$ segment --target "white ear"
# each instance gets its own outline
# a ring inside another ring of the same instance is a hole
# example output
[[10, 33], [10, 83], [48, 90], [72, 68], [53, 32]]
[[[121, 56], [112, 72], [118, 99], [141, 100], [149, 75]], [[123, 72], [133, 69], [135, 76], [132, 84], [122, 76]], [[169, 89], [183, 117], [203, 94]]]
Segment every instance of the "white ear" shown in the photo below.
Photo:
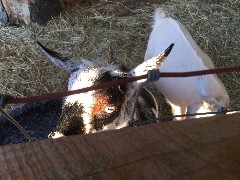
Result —
[[40, 42], [37, 42], [37, 43], [46, 56], [57, 66], [63, 69], [68, 72], [72, 72], [79, 69], [79, 67], [78, 66], [83, 62], [80, 60], [72, 60], [67, 57], [66, 57], [59, 53], [51, 50], [42, 45]]

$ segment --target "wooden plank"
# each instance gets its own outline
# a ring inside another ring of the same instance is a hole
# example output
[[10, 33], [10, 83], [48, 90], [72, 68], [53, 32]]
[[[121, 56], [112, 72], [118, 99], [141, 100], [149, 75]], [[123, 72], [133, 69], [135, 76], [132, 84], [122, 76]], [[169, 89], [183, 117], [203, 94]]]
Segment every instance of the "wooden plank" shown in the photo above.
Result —
[[76, 4], [77, 3], [88, 3], [93, 1], [79, 0], [0, 0], [0, 21], [4, 24], [8, 23], [9, 24], [19, 24], [23, 23], [28, 24], [36, 23], [42, 25], [43, 25], [53, 17], [58, 15], [64, 10]]
[[6, 11], [1, 1], [1, 0], [0, 1], [0, 24], [1, 24], [5, 25], [8, 21], [8, 16]]
[[28, 6], [28, 0], [2, 0], [2, 3], [7, 13], [9, 22], [11, 24], [19, 24], [23, 22], [27, 24], [30, 24], [30, 12]]
[[87, 135], [81, 135], [64, 138], [60, 138], [55, 140], [51, 139], [28, 143], [13, 145], [8, 145], [0, 147], [0, 177], [7, 179], [35, 179], [39, 178], [44, 179], [91, 179], [95, 178], [110, 179], [205, 179], [240, 179], [240, 158], [239, 154], [240, 150], [240, 118], [239, 114], [225, 116], [216, 116], [203, 119], [191, 120], [187, 120], [180, 122], [166, 122], [138, 127], [105, 132]]

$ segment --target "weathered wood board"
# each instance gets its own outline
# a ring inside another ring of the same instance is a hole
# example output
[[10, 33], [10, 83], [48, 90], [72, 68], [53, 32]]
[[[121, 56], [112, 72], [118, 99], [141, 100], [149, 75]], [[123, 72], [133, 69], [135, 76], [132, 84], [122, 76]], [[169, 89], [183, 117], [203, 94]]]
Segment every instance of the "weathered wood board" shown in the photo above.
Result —
[[216, 116], [209, 118], [193, 120], [187, 120], [180, 122], [166, 122], [138, 127], [105, 132], [94, 134], [73, 136], [54, 140], [50, 139], [35, 142], [4, 146], [0, 147], [0, 177], [6, 179], [101, 179], [187, 179], [240, 179], [240, 114], [234, 114], [226, 116]]
[[53, 17], [58, 15], [65, 9], [77, 3], [82, 3], [86, 1], [87, 2], [86, 0], [0, 0], [0, 22], [3, 24], [22, 24], [20, 23], [28, 24], [37, 23], [41, 25], [43, 25]]
[[8, 16], [4, 7], [1, 1], [1, 0], [0, 1], [0, 24], [4, 24], [8, 23], [9, 19], [8, 21]]

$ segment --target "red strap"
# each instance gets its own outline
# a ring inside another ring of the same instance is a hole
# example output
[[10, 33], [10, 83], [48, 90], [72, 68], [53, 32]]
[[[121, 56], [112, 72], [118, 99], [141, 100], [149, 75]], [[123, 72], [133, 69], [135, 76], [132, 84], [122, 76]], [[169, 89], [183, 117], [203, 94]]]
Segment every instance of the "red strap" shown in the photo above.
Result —
[[227, 67], [212, 69], [196, 71], [186, 72], [162, 72], [160, 77], [184, 77], [197, 76], [211, 74], [218, 74], [222, 73], [231, 72], [240, 71], [240, 66], [235, 66], [237, 67]]
[[9, 97], [9, 98], [5, 100], [5, 104], [13, 104], [26, 103], [43, 100], [47, 100], [61, 98], [67, 96], [81, 93], [99, 89], [103, 89], [112, 87], [122, 85], [135, 81], [142, 79], [145, 79], [147, 75], [143, 75], [141, 76], [131, 77], [118, 80], [114, 81], [107, 82], [91, 86], [92, 87], [88, 87], [76, 90], [59, 92], [51, 93], [43, 95], [29, 97], [23, 98], [19, 98]]
[[[5, 104], [9, 104], [11, 103], [13, 104], [26, 103], [43, 100], [47, 100], [61, 98], [67, 96], [81, 93], [99, 89], [103, 89], [112, 87], [126, 84], [135, 81], [148, 78], [146, 74], [144, 75], [134, 77], [130, 77], [118, 80], [103, 83], [81, 89], [76, 90], [59, 92], [51, 93], [44, 95], [35, 96], [23, 98], [18, 98], [10, 97], [5, 100]], [[187, 72], [164, 72], [160, 73], [160, 78], [165, 77], [171, 78], [172, 77], [186, 77], [203, 75], [212, 74], [216, 74], [229, 72], [240, 71], [240, 66], [236, 66], [238, 67], [229, 67], [213, 69], [197, 71]]]

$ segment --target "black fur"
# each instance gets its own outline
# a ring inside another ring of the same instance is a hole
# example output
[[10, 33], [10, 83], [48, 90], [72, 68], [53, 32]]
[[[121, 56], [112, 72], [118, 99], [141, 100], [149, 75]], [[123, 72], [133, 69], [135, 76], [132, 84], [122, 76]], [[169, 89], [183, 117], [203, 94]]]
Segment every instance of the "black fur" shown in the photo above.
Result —
[[61, 116], [59, 119], [58, 125], [54, 131], [60, 132], [66, 136], [78, 134], [84, 134], [84, 127], [83, 120], [81, 116], [83, 112], [83, 107], [81, 106], [76, 103], [72, 105], [67, 105], [63, 107], [62, 111]]
[[[119, 114], [127, 92], [127, 87], [125, 86], [116, 86], [118, 87], [114, 87], [108, 88], [104, 90], [101, 89], [96, 91], [95, 96], [98, 96], [98, 94], [105, 93], [110, 95], [109, 102], [109, 103], [114, 104], [116, 108], [114, 112], [110, 114], [98, 115], [94, 117], [94, 120], [93, 125], [95, 130], [100, 130], [106, 125], [113, 122], [113, 121]], [[124, 75], [120, 77], [113, 77], [109, 71], [108, 71], [104, 73], [96, 80], [96, 84], [112, 81], [124, 78], [125, 77], [126, 73], [123, 73]]]
[[[48, 101], [45, 101], [33, 103], [25, 104], [18, 107], [14, 110], [8, 111], [12, 117], [20, 123], [20, 125], [24, 127], [29, 135], [37, 139], [43, 139], [47, 138], [48, 134], [55, 128], [58, 120], [61, 114], [62, 100], [52, 100]], [[13, 144], [24, 142], [29, 142], [24, 136], [14, 125], [4, 118], [5, 117], [0, 116], [0, 145]]]
[[69, 58], [64, 56], [61, 54], [55, 51], [49, 49], [44, 46], [39, 42], [37, 40], [37, 44], [45, 51], [50, 55], [55, 58], [58, 59], [63, 60], [61, 61], [65, 61], [69, 60]]
[[155, 119], [156, 118], [153, 112], [149, 107], [149, 103], [150, 99], [146, 99], [142, 96], [141, 95], [138, 99], [137, 106], [136, 111], [137, 109], [138, 119], [137, 118], [136, 122], [142, 122]]

